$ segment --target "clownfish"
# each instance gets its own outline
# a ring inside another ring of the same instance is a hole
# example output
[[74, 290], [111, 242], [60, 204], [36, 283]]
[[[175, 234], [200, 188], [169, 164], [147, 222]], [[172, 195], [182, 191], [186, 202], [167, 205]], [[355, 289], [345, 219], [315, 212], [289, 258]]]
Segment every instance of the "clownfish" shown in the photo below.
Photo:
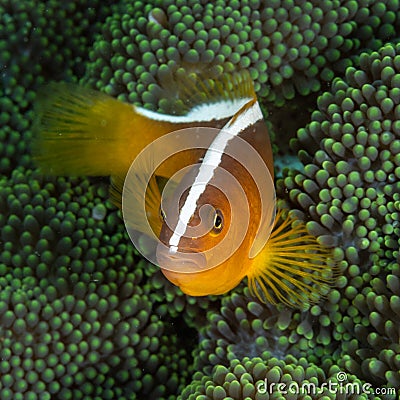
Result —
[[[331, 252], [308, 234], [304, 224], [287, 216], [281, 223], [282, 211], [276, 213], [275, 202], [273, 156], [268, 132], [250, 75], [247, 71], [225, 73], [221, 78], [212, 78], [204, 74], [180, 74], [173, 87], [184, 113], [163, 114], [125, 103], [103, 93], [74, 84], [62, 83], [51, 83], [38, 94], [35, 111], [33, 154], [41, 170], [46, 174], [77, 176], [111, 176], [110, 198], [123, 212], [130, 225], [129, 229], [147, 234], [149, 225], [157, 240], [153, 252], [154, 262], [159, 265], [165, 277], [188, 295], [199, 296], [223, 294], [236, 287], [246, 276], [251, 293], [263, 301], [298, 306], [318, 301], [326, 292], [332, 280], [332, 270], [327, 261]], [[149, 173], [144, 194], [145, 212], [135, 204], [140, 198], [125, 196], [128, 187], [135, 191], [139, 171], [129, 172], [135, 160], [153, 143], [172, 134], [175, 139], [164, 143], [193, 143], [193, 149], [186, 147]], [[212, 130], [206, 148], [196, 147], [196, 138], [203, 137], [202, 129]], [[249, 169], [240, 162], [240, 151], [248, 146], [252, 149], [246, 161], [252, 165]], [[232, 187], [239, 182], [240, 189], [231, 189], [229, 196], [219, 187]], [[163, 193], [169, 186], [168, 202], [163, 200]], [[180, 178], [176, 180], [176, 171], [185, 171]], [[193, 133], [186, 135], [178, 133], [186, 129]], [[263, 181], [261, 193], [258, 180]]]

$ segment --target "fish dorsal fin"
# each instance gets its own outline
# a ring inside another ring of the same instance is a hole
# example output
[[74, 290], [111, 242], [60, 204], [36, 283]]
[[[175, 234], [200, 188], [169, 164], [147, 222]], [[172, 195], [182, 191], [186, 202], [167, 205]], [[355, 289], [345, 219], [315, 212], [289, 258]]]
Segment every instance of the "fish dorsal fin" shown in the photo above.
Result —
[[185, 74], [182, 69], [177, 71], [177, 77], [179, 97], [186, 108], [186, 113], [200, 110], [204, 104], [216, 105], [216, 103], [233, 102], [243, 99], [249, 100], [256, 97], [253, 86], [253, 82], [248, 71], [246, 70], [230, 73], [226, 73], [216, 78], [203, 73], [197, 74]]
[[251, 76], [247, 70], [243, 70], [235, 72], [217, 74], [211, 69], [206, 72], [187, 72], [184, 68], [180, 68], [167, 79], [165, 76], [159, 77], [162, 90], [160, 103], [165, 114], [157, 114], [152, 111], [137, 106], [137, 111], [142, 115], [155, 119], [167, 118], [168, 122], [208, 122], [214, 120], [221, 120], [232, 116], [245, 104], [256, 97]]

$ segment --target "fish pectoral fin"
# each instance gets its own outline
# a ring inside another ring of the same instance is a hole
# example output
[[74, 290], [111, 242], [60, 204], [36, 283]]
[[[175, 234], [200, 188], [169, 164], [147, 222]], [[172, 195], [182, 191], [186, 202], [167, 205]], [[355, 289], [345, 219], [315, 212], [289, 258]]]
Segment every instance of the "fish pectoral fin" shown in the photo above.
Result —
[[160, 208], [162, 199], [162, 194], [167, 185], [169, 193], [173, 193], [175, 189], [178, 185], [178, 183], [171, 179], [169, 179], [163, 176], [156, 175], [152, 175], [147, 188], [145, 201], [146, 213], [149, 223], [153, 231], [157, 237], [159, 237], [163, 221]]
[[146, 214], [150, 225], [153, 231], [158, 238], [161, 232], [162, 222], [162, 218], [160, 214], [160, 210], [161, 198], [160, 190], [155, 175], [153, 175], [149, 182], [149, 184], [146, 193], [145, 208], [146, 206]]
[[[124, 176], [111, 176], [110, 197], [114, 204], [123, 210], [123, 219], [128, 230], [132, 230], [143, 233], [149, 236], [159, 236], [161, 230], [162, 222], [160, 214], [160, 209], [161, 197], [159, 187], [154, 173], [148, 181], [146, 189], [144, 189], [145, 181], [146, 177], [139, 174], [131, 175], [129, 173], [126, 180]], [[149, 226], [154, 234], [150, 235]]]
[[337, 276], [337, 268], [332, 259], [332, 253], [330, 249], [319, 244], [316, 238], [307, 232], [305, 224], [288, 216], [282, 222], [282, 209], [277, 213], [274, 230], [265, 246], [253, 260], [252, 267], [248, 275], [248, 285], [251, 293], [261, 301], [275, 304], [281, 302], [292, 307], [302, 307], [317, 302], [326, 295]]
[[121, 209], [122, 207], [122, 196], [123, 188], [125, 180], [125, 175], [113, 175], [112, 177], [111, 175], [111, 179], [110, 188], [109, 186], [110, 199], [114, 205]]

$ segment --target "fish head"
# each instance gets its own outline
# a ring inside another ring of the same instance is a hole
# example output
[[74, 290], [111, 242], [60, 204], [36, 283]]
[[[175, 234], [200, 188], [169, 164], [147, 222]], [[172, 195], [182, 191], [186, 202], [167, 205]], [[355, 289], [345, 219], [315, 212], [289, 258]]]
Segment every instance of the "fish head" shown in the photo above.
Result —
[[[252, 231], [248, 229], [248, 202], [245, 194], [228, 180], [234, 178], [221, 168], [215, 169], [213, 178], [205, 186], [194, 178], [200, 174], [198, 166], [188, 172], [167, 200], [161, 202], [161, 213], [163, 221], [156, 253], [157, 262], [165, 276], [173, 283], [179, 286], [186, 294], [197, 295], [221, 294], [237, 285], [244, 276], [244, 266], [242, 262], [249, 252], [250, 238], [245, 237]], [[243, 214], [244, 222], [240, 220]]]
[[[198, 173], [200, 166], [196, 165], [190, 167], [180, 183], [174, 189], [172, 194], [166, 198], [162, 197], [160, 212], [163, 222], [159, 237], [160, 245], [157, 251], [157, 258], [162, 268], [171, 269], [176, 269], [175, 264], [179, 258], [186, 259], [189, 254], [203, 254], [203, 259], [196, 272], [212, 268], [209, 264], [213, 251], [224, 239], [230, 228], [231, 218], [231, 203], [227, 196], [218, 186], [215, 182], [209, 182], [206, 186], [201, 182], [196, 182], [195, 178]], [[169, 265], [170, 261], [175, 265]]]

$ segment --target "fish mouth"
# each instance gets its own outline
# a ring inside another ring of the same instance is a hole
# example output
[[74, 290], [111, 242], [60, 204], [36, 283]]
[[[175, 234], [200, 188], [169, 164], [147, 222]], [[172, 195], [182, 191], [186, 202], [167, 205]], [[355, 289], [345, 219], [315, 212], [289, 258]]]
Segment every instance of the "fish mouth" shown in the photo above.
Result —
[[169, 247], [165, 245], [160, 243], [157, 247], [156, 253], [156, 257], [158, 265], [163, 269], [179, 273], [190, 273], [201, 272], [207, 269], [207, 262], [206, 258], [204, 254], [199, 252], [175, 252], [171, 251]]

